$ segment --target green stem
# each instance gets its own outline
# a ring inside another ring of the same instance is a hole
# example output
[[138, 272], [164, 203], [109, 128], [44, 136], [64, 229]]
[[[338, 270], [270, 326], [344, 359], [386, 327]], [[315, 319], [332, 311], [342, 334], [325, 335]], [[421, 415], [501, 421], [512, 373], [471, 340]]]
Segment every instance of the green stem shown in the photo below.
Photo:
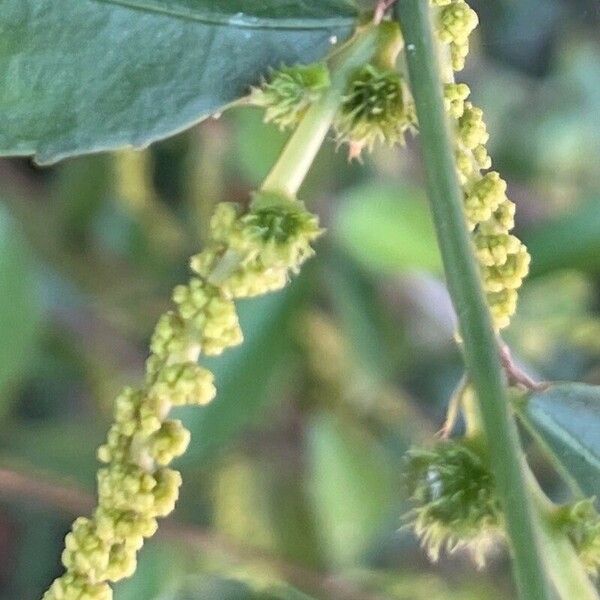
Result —
[[331, 57], [328, 64], [331, 72], [331, 85], [319, 99], [307, 111], [302, 120], [287, 143], [281, 155], [262, 184], [262, 190], [280, 192], [291, 196], [295, 196], [327, 134], [342, 100], [350, 76], [355, 70], [371, 60], [377, 49], [381, 26], [370, 25], [362, 29]]
[[515, 425], [509, 415], [497, 344], [464, 217], [461, 192], [457, 179], [453, 148], [443, 105], [442, 90], [427, 0], [400, 0], [396, 5], [396, 13], [400, 21], [406, 43], [408, 67], [420, 128], [428, 191], [449, 288], [457, 312], [467, 368], [480, 404], [481, 414], [492, 466], [503, 507], [514, 560], [515, 574], [522, 600], [546, 600], [550, 598], [547, 579], [543, 570], [534, 510], [526, 487], [521, 465], [521, 453]]

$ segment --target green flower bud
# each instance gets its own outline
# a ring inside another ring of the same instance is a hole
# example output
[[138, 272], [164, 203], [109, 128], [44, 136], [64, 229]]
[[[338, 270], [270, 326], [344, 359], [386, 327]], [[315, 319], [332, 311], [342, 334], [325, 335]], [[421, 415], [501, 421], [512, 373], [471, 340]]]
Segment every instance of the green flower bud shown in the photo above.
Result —
[[455, 42], [460, 43], [467, 41], [470, 34], [478, 26], [478, 17], [474, 10], [471, 9], [466, 2], [459, 0], [446, 4], [440, 11], [438, 17], [438, 22], [437, 33], [440, 40], [445, 43]]
[[185, 325], [180, 316], [170, 311], [161, 316], [156, 326], [151, 340], [150, 347], [151, 352], [162, 359], [171, 355], [184, 353], [190, 344], [190, 340], [186, 337]]
[[557, 522], [561, 529], [570, 539], [582, 563], [589, 574], [595, 577], [600, 576], [600, 516], [594, 506], [594, 499], [590, 498], [560, 508], [557, 514]]
[[486, 147], [482, 143], [472, 150], [473, 156], [479, 168], [483, 170], [491, 168], [492, 162], [490, 156], [488, 155]]
[[462, 0], [450, 2], [444, 2], [438, 13], [436, 30], [439, 40], [450, 45], [451, 59], [453, 70], [458, 71], [462, 70], [469, 48], [469, 43], [468, 39], [471, 32], [478, 26], [478, 18], [476, 13]]
[[506, 199], [506, 183], [497, 172], [488, 172], [479, 180], [467, 187], [465, 200], [464, 203], [466, 215], [471, 228], [478, 224], [491, 219], [494, 213]]
[[149, 396], [161, 398], [166, 402], [175, 406], [190, 405], [206, 405], [215, 397], [216, 391], [214, 384], [214, 375], [208, 370], [201, 367], [195, 363], [178, 363], [169, 366], [165, 366], [158, 372], [156, 380], [149, 390]]
[[175, 288], [173, 294], [173, 300], [177, 304], [179, 315], [194, 329], [203, 352], [209, 355], [219, 354], [226, 348], [240, 344], [243, 340], [234, 304], [230, 299], [224, 297], [222, 291], [200, 279], [192, 278], [188, 285], [180, 285]]
[[487, 299], [495, 330], [498, 331], [507, 327], [510, 323], [510, 319], [516, 311], [518, 296], [516, 289], [512, 289], [506, 288], [499, 292], [495, 292], [487, 293]]
[[154, 493], [154, 512], [156, 516], [166, 516], [173, 511], [179, 494], [179, 489], [181, 485], [182, 481], [180, 473], [175, 470], [163, 468], [159, 470], [155, 473], [156, 481], [156, 486], [153, 491]]
[[479, 226], [479, 232], [484, 235], [496, 235], [508, 232], [514, 228], [515, 204], [511, 201], [507, 199], [504, 199], [488, 220], [480, 223]]
[[107, 435], [107, 439], [106, 443], [100, 446], [97, 451], [97, 457], [100, 462], [107, 464], [111, 462], [124, 462], [128, 459], [132, 436], [132, 434], [126, 435], [122, 434], [120, 425], [115, 423], [111, 426]]
[[265, 122], [272, 122], [282, 130], [297, 125], [311, 103], [315, 102], [330, 85], [329, 71], [324, 63], [316, 63], [308, 65], [297, 65], [290, 67], [285, 66], [278, 70], [273, 72], [269, 81], [265, 81], [260, 88], [253, 88], [250, 98], [251, 103], [266, 109], [264, 118]]
[[99, 505], [107, 510], [130, 511], [151, 515], [153, 511], [154, 503], [153, 491], [157, 484], [155, 477], [140, 468], [133, 465], [125, 465], [116, 463], [107, 468], [100, 469], [97, 474], [98, 486]]
[[85, 575], [94, 582], [106, 580], [106, 572], [109, 562], [110, 545], [98, 536], [94, 521], [80, 516], [73, 524], [71, 532], [65, 537], [65, 548], [62, 554], [62, 562], [67, 570]]
[[469, 41], [467, 40], [460, 43], [452, 42], [450, 45], [450, 53], [452, 69], [457, 72], [463, 70], [465, 66], [466, 58], [469, 52]]
[[119, 541], [125, 541], [129, 542], [133, 540], [137, 542], [140, 538], [147, 538], [152, 536], [156, 531], [158, 526], [155, 518], [147, 515], [131, 511], [121, 511], [108, 508], [99, 507], [94, 514], [94, 519], [96, 526], [96, 532], [99, 537], [106, 542], [112, 544]]
[[381, 69], [373, 65], [367, 65], [358, 71], [350, 83], [334, 123], [338, 142], [351, 144], [351, 158], [357, 157], [365, 146], [370, 152], [376, 143], [384, 143], [390, 146], [404, 143], [405, 132], [416, 122], [414, 107], [408, 89], [400, 73], [390, 69]]
[[112, 600], [113, 596], [112, 591], [107, 583], [90, 584], [84, 577], [68, 572], [56, 579], [48, 590], [43, 596], [43, 600]]
[[486, 235], [478, 233], [474, 238], [476, 248], [477, 258], [482, 265], [490, 267], [495, 266], [501, 266], [505, 264], [509, 255], [517, 254], [522, 251], [523, 245], [519, 239], [513, 235], [507, 233], [503, 233], [492, 235]]
[[447, 83], [444, 87], [444, 103], [446, 111], [455, 119], [459, 119], [464, 114], [465, 101], [470, 94], [470, 88], [465, 83]]
[[485, 122], [483, 120], [483, 111], [469, 102], [464, 102], [463, 114], [458, 121], [458, 130], [460, 142], [467, 148], [473, 150], [479, 146], [486, 144], [489, 139], [489, 136]]
[[516, 253], [508, 255], [503, 265], [484, 267], [482, 270], [485, 290], [489, 292], [500, 292], [506, 289], [518, 289], [521, 285], [522, 281], [529, 271], [530, 257], [525, 246], [521, 245], [519, 249]]
[[169, 420], [164, 422], [159, 430], [151, 436], [148, 442], [148, 449], [151, 456], [159, 465], [166, 466], [175, 458], [182, 455], [186, 450], [190, 440], [190, 432], [184, 428], [180, 420]]
[[106, 575], [107, 580], [115, 582], [128, 577], [132, 576], [135, 571], [137, 564], [137, 559], [136, 554], [137, 548], [126, 543], [122, 543], [111, 546]]
[[415, 506], [408, 516], [416, 533], [432, 560], [437, 560], [440, 551], [444, 546], [450, 553], [463, 548], [469, 550], [479, 566], [484, 563], [486, 551], [501, 531], [502, 519], [493, 476], [478, 454], [464, 443], [445, 441], [430, 450], [414, 449], [409, 452], [406, 476], [409, 492]]

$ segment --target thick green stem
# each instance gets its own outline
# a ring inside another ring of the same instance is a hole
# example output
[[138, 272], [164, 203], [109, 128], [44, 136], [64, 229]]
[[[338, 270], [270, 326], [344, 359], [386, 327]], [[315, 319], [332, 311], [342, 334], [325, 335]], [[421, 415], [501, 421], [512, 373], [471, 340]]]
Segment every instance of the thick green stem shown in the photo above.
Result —
[[521, 451], [514, 422], [510, 418], [497, 344], [464, 217], [461, 191], [458, 184], [452, 143], [443, 105], [441, 82], [427, 0], [399, 0], [396, 9], [405, 39], [409, 72], [420, 128], [428, 191], [449, 288], [457, 313], [467, 369], [480, 404], [482, 420], [498, 491], [503, 505], [514, 561], [516, 578], [521, 598], [525, 600], [548, 600], [550, 596], [542, 561], [536, 524], [537, 518], [527, 491], [521, 465]]
[[278, 160], [262, 184], [262, 190], [274, 191], [294, 196], [305, 178], [308, 171], [330, 128], [340, 104], [350, 76], [355, 70], [371, 60], [377, 49], [379, 35], [382, 26], [388, 26], [383, 24], [379, 26], [370, 25], [359, 31], [350, 41], [331, 57], [328, 63], [331, 73], [331, 85], [317, 102], [312, 104], [286, 145]]

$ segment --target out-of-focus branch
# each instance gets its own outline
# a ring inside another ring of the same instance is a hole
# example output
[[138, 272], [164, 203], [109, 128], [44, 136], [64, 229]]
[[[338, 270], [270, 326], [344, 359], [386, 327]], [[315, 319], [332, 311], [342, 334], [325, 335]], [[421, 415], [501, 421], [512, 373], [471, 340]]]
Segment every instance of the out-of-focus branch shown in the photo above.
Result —
[[[263, 565], [269, 573], [279, 573], [282, 579], [308, 593], [333, 600], [387, 600], [387, 598], [361, 589], [353, 583], [331, 574], [316, 571], [284, 561], [265, 552], [251, 547], [240, 546], [219, 533], [191, 525], [168, 520], [161, 526], [159, 533], [162, 537], [190, 545], [207, 554], [224, 556], [230, 564], [250, 563]], [[96, 504], [93, 495], [70, 482], [66, 482], [45, 474], [27, 474], [6, 466], [0, 466], [0, 502], [29, 502], [55, 511], [70, 517], [91, 512]]]

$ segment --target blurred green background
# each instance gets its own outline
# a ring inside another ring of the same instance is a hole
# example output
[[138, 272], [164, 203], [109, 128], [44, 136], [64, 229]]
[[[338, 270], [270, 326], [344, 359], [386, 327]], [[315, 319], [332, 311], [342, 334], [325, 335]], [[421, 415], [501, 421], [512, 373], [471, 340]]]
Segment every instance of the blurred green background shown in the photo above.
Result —
[[[401, 519], [408, 509], [402, 484], [402, 456], [409, 446], [431, 438], [443, 421], [446, 402], [461, 375], [461, 361], [453, 340], [453, 318], [422, 186], [418, 141], [399, 151], [378, 150], [361, 164], [350, 164], [329, 143], [319, 156], [301, 194], [329, 229], [312, 261], [284, 292], [239, 303], [246, 343], [209, 363], [217, 374], [219, 397], [209, 408], [180, 411], [194, 438], [187, 455], [178, 461], [185, 480], [178, 509], [141, 553], [137, 575], [116, 587], [115, 600], [375, 599], [486, 600], [514, 597], [506, 551], [499, 547], [485, 572], [478, 572], [462, 554], [430, 565]], [[152, 325], [168, 304], [171, 287], [187, 278], [187, 257], [201, 246], [213, 205], [221, 200], [247, 202], [248, 193], [267, 172], [286, 138], [262, 122], [260, 111], [238, 109], [142, 152], [90, 156], [41, 170], [25, 160], [0, 160], [0, 599], [35, 600], [58, 573], [63, 538], [74, 516], [90, 511], [96, 467], [94, 452], [109, 424], [112, 400], [122, 385], [139, 382]], [[506, 336], [517, 358], [537, 377], [600, 383], [600, 9], [597, 0], [499, 0], [474, 3], [482, 22], [464, 78], [472, 86], [474, 102], [484, 107], [491, 136], [490, 151], [518, 206], [517, 232], [531, 248], [532, 275], [523, 289], [519, 312]], [[560, 498], [560, 485], [533, 448], [531, 459], [549, 490]]]

